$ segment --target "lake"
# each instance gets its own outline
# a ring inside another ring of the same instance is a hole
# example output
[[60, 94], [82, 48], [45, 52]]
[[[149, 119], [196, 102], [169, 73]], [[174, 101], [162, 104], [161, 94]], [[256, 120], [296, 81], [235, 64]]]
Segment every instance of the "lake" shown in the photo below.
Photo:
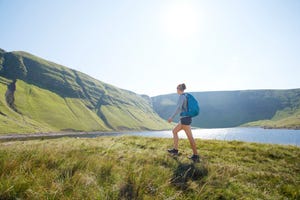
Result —
[[[278, 129], [249, 128], [242, 128], [229, 128], [207, 129], [194, 129], [192, 130], [194, 138], [206, 139], [227, 140], [233, 140], [249, 142], [268, 143], [275, 144], [279, 144], [300, 146], [300, 130]], [[116, 136], [123, 135], [129, 135], [149, 137], [172, 138], [172, 134], [171, 130], [167, 131], [146, 131], [136, 132], [114, 133], [110, 134], [104, 133], [91, 133], [84, 135], [79, 136], [81, 137], [97, 137], [105, 135], [112, 135]], [[183, 130], [179, 134], [179, 138], [187, 138]]]

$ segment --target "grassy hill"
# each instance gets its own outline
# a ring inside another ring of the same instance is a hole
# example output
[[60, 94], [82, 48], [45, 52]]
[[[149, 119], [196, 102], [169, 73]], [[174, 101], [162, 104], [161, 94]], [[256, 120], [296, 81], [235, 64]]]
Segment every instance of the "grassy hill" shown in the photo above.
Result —
[[272, 145], [238, 142], [234, 141], [230, 142], [209, 140], [196, 140], [202, 157], [202, 162], [194, 164], [186, 158], [191, 152], [188, 140], [180, 140], [181, 155], [177, 158], [173, 158], [167, 154], [166, 149], [172, 145], [172, 139], [133, 137], [104, 137], [93, 139], [86, 139], [64, 138], [49, 140], [19, 141], [0, 143], [0, 199], [158, 199], [276, 199], [300, 199], [300, 147]]
[[[277, 128], [300, 128], [300, 89], [293, 89], [289, 90], [256, 90], [234, 91], [204, 92], [200, 92], [192, 93], [199, 101], [201, 109], [200, 115], [193, 119], [193, 125], [198, 127], [209, 128], [232, 127], [244, 125], [249, 126], [263, 126]], [[170, 94], [168, 95], [163, 95], [152, 98], [154, 110], [163, 118], [166, 119], [170, 116], [174, 109], [177, 102], [178, 94]]]
[[[6, 52], [2, 50], [0, 54], [0, 134], [13, 133], [42, 132], [65, 131], [101, 131], [124, 130], [141, 130], [148, 129], [155, 130], [168, 128], [169, 124], [158, 116], [153, 110], [150, 99], [151, 98], [144, 95], [139, 95], [132, 92], [115, 87], [97, 80], [82, 73], [40, 58], [24, 52]], [[15, 110], [7, 105], [5, 98], [7, 86], [13, 79], [17, 79], [15, 98]]]

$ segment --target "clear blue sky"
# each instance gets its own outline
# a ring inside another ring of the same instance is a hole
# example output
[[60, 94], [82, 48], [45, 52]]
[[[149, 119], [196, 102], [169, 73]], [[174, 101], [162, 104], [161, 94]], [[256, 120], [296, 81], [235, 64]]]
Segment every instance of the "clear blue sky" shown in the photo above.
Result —
[[151, 96], [175, 92], [177, 84], [185, 82], [189, 91], [204, 91], [258, 89], [281, 89], [300, 88], [300, 0], [201, 0], [195, 1], [181, 0], [68, 0], [0, 0], [0, 17], [1, 21], [0, 38], [0, 48], [9, 51], [22, 50], [63, 65], [78, 70], [107, 83], [142, 94], [147, 94]]

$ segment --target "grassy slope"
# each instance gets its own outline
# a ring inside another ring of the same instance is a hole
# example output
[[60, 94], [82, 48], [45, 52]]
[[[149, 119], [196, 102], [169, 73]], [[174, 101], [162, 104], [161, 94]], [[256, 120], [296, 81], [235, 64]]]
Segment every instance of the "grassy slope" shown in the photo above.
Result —
[[159, 139], [136, 137], [104, 137], [96, 139], [75, 139], [70, 138], [46, 140], [8, 142], [0, 143], [0, 199], [98, 199], [224, 199], [300, 199], [300, 148], [289, 146], [271, 145], [237, 142], [229, 142], [202, 140], [196, 140], [204, 161], [193, 165], [186, 157], [191, 151], [187, 140], [180, 140], [180, 147], [182, 154], [176, 159], [168, 156], [165, 150], [172, 144], [172, 139]]
[[54, 93], [36, 86], [28, 84], [22, 81], [17, 81], [17, 90], [15, 94], [16, 102], [15, 102], [17, 110], [22, 114], [15, 112], [6, 105], [5, 98], [6, 85], [0, 83], [0, 111], [2, 112], [0, 124], [1, 124], [0, 134], [14, 133], [18, 132], [22, 133], [31, 132], [49, 132], [65, 130], [88, 131], [94, 131], [98, 130], [105, 131], [117, 130], [132, 129], [140, 130], [141, 129], [163, 129], [162, 120], [157, 117], [155, 113], [150, 111], [146, 113], [133, 106], [124, 106], [120, 107], [110, 106], [102, 106], [101, 110], [103, 114], [113, 127], [107, 127], [105, 124], [97, 114], [86, 107], [83, 100], [74, 98], [64, 98]]
[[29, 85], [22, 81], [17, 81], [17, 90], [15, 94], [15, 100], [16, 107], [19, 113], [15, 112], [6, 105], [5, 96], [6, 87], [4, 84], [0, 84], [0, 89], [1, 97], [0, 101], [1, 105], [0, 110], [4, 115], [0, 116], [3, 119], [0, 121], [1, 125], [0, 134], [12, 133], [41, 132], [57, 131], [69, 129], [90, 131], [97, 130], [109, 130], [95, 113], [86, 108], [80, 99], [65, 98], [65, 99], [52, 92], [39, 88], [33, 85]]
[[[5, 100], [6, 84], [5, 84], [8, 80], [1, 77], [0, 78], [0, 125], [1, 129], [0, 130], [0, 134], [4, 133], [25, 132], [35, 132], [39, 130], [45, 132], [49, 131], [49, 127], [48, 129], [47, 127], [42, 125], [26, 116], [21, 115], [10, 108], [7, 105]], [[39, 128], [42, 127], [44, 128]]]
[[293, 98], [294, 102], [293, 101], [292, 106], [285, 107], [284, 109], [278, 110], [274, 116], [270, 119], [266, 120], [261, 120], [248, 123], [247, 123], [243, 126], [260, 126], [268, 128], [289, 128], [300, 129], [300, 102], [299, 98]]
[[[24, 52], [0, 52], [0, 91], [0, 112], [4, 113], [0, 118], [0, 124], [3, 125], [0, 133], [13, 133], [60, 131], [68, 130], [87, 131], [132, 130], [138, 130], [145, 129], [158, 130], [169, 128], [169, 124], [158, 116], [153, 110], [149, 101], [142, 96], [129, 91], [123, 90], [97, 80], [85, 74], [54, 63]], [[6, 84], [14, 78], [22, 79], [17, 82], [16, 101], [16, 106], [20, 113], [14, 113], [11, 109], [6, 106], [5, 99]]]
[[23, 115], [28, 116], [33, 119], [41, 123], [44, 123], [51, 127], [55, 130], [62, 130], [71, 128], [75, 130], [86, 130], [90, 131], [95, 130], [107, 130], [103, 122], [98, 118], [96, 114], [92, 112], [84, 106], [80, 99], [70, 98], [63, 98], [52, 92], [44, 90], [32, 85], [29, 85], [23, 82], [19, 82], [17, 87], [18, 89], [16, 93], [16, 104], [17, 108]]
[[300, 129], [300, 109], [298, 109], [294, 111], [289, 111], [292, 109], [286, 109], [282, 111], [278, 111], [276, 115], [270, 120], [262, 120], [248, 123], [243, 125], [244, 126], [259, 126], [267, 128], [285, 128]]

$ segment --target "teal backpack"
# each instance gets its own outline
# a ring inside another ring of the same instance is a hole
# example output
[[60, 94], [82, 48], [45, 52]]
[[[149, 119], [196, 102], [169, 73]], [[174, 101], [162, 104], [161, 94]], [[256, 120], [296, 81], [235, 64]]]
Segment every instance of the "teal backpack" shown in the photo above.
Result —
[[187, 112], [182, 112], [181, 111], [180, 116], [185, 116], [194, 117], [198, 115], [200, 111], [199, 103], [198, 102], [193, 95], [192, 95], [188, 93], [184, 93], [184, 94], [187, 99]]

